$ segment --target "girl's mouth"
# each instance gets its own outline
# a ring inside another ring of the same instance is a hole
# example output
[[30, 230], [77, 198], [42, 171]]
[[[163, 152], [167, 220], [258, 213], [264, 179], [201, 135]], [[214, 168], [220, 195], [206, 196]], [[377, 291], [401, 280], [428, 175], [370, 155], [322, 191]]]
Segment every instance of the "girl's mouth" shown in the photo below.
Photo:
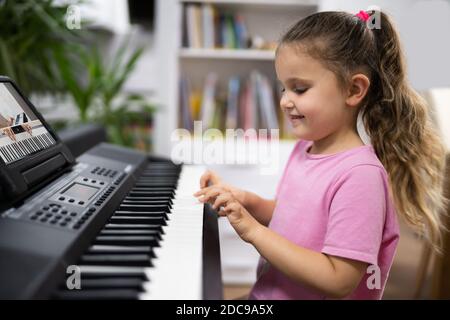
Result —
[[299, 120], [305, 118], [303, 115], [289, 115], [290, 119], [293, 120]]

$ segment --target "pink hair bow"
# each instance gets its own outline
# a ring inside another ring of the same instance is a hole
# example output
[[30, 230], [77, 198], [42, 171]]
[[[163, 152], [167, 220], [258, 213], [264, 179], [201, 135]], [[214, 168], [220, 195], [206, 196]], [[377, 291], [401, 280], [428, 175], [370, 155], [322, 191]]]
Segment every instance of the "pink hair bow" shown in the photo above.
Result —
[[366, 12], [362, 10], [361, 10], [354, 16], [356, 16], [361, 20], [365, 22], [370, 18], [370, 15]]

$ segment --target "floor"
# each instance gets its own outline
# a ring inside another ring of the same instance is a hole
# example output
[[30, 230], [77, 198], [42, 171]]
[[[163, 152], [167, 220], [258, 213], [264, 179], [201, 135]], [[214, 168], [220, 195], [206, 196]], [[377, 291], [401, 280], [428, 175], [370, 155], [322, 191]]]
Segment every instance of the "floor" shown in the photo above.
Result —
[[[423, 242], [404, 224], [400, 223], [401, 231], [401, 236], [396, 255], [391, 271], [389, 279], [385, 289], [383, 299], [389, 300], [396, 299], [413, 299], [415, 294], [417, 273], [423, 246]], [[224, 285], [224, 299], [228, 300], [233, 299], [239, 299], [249, 294], [251, 286]], [[430, 277], [429, 272], [425, 281], [424, 288], [418, 298], [427, 300], [428, 296]]]

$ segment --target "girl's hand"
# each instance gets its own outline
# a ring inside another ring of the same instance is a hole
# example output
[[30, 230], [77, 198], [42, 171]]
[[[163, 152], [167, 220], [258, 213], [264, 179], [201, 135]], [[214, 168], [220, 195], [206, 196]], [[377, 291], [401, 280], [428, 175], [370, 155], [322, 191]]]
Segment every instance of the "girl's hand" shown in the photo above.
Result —
[[32, 127], [27, 123], [21, 125], [24, 130], [26, 130], [26, 132], [28, 132], [32, 137]]
[[256, 233], [260, 230], [262, 226], [234, 197], [231, 193], [222, 193], [216, 200], [213, 207], [218, 207], [222, 206], [223, 208], [219, 211], [219, 215], [227, 217], [230, 223], [237, 233], [241, 239], [242, 239], [246, 242], [252, 243]]
[[[218, 175], [212, 171], [208, 170], [202, 176], [200, 180], [200, 184], [201, 190], [197, 191], [194, 195], [196, 197], [203, 197], [198, 201], [205, 202], [209, 202], [212, 204], [219, 195], [226, 192], [231, 193], [235, 199], [245, 206], [246, 192], [227, 184], [223, 183]], [[210, 186], [207, 186], [209, 182]]]
[[9, 127], [2, 129], [3, 133], [9, 137], [11, 141], [16, 141], [16, 137], [14, 131], [10, 128], [12, 127]]

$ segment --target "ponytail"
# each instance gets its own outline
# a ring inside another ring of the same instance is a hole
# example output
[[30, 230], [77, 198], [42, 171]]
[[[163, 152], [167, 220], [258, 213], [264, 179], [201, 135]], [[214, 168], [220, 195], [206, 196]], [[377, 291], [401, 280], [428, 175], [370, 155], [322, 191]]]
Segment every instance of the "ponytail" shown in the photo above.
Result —
[[377, 155], [389, 174], [391, 190], [397, 210], [414, 229], [425, 234], [436, 249], [441, 245], [441, 217], [445, 208], [446, 201], [443, 195], [443, 178], [445, 163], [445, 150], [438, 135], [433, 126], [427, 104], [407, 83], [405, 73], [405, 66], [399, 39], [392, 23], [387, 15], [381, 12], [381, 29], [372, 29], [377, 50], [374, 76], [367, 102], [361, 109], [363, 122]]

